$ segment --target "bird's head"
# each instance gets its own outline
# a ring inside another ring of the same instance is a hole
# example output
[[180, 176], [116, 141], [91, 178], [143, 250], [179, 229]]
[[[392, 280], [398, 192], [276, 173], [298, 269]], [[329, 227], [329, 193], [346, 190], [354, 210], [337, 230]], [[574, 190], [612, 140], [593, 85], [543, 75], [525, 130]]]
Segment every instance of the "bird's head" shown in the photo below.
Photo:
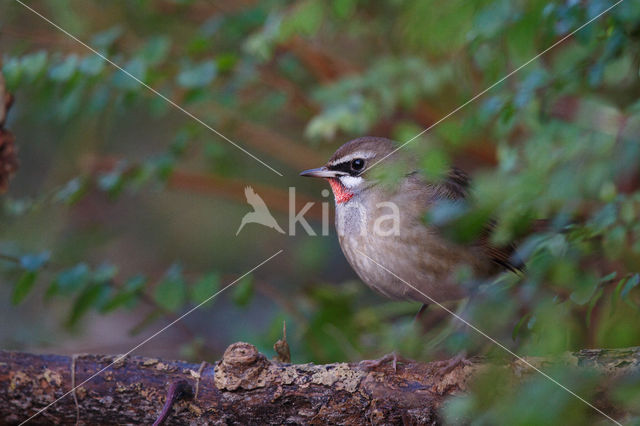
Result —
[[300, 173], [301, 176], [325, 178], [329, 181], [337, 203], [340, 204], [348, 201], [355, 195], [374, 184], [375, 180], [370, 176], [369, 168], [378, 162], [394, 155], [394, 145], [392, 141], [384, 138], [372, 137], [363, 137], [348, 142], [341, 146], [323, 167], [306, 170]]

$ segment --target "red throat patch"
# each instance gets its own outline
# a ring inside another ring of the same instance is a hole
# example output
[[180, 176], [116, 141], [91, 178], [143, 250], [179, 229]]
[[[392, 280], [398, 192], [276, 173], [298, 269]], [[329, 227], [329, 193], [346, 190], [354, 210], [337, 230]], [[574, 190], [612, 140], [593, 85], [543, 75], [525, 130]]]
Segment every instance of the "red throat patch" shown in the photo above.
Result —
[[348, 191], [344, 185], [342, 185], [338, 178], [326, 178], [329, 182], [335, 198], [337, 205], [348, 201], [352, 198], [354, 194]]

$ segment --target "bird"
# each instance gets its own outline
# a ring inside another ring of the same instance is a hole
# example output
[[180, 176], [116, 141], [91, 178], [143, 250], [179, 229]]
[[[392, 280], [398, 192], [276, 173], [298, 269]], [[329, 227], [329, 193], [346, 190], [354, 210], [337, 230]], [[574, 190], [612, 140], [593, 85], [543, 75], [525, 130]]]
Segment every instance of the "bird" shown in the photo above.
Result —
[[237, 231], [236, 236], [240, 233], [241, 229], [248, 223], [257, 223], [271, 228], [283, 234], [286, 233], [279, 225], [271, 214], [263, 199], [255, 192], [251, 186], [247, 186], [245, 189], [245, 196], [249, 204], [253, 207], [254, 211], [245, 214]]
[[[491, 246], [488, 231], [472, 243], [462, 244], [447, 239], [437, 227], [424, 223], [425, 214], [439, 202], [463, 202], [468, 198], [470, 179], [463, 170], [453, 167], [439, 180], [427, 180], [413, 164], [411, 157], [397, 149], [397, 143], [385, 138], [368, 136], [351, 140], [340, 147], [323, 167], [302, 171], [300, 176], [322, 178], [329, 182], [335, 198], [335, 226], [341, 248], [348, 262], [363, 282], [388, 298], [421, 302], [422, 306], [416, 318], [433, 302], [439, 303], [463, 299], [469, 295], [469, 287], [459, 283], [458, 272], [461, 267], [470, 268], [474, 277], [482, 278], [491, 276], [502, 270], [519, 271], [523, 266], [513, 257], [513, 247], [502, 248]], [[374, 167], [400, 169], [402, 173], [397, 185], [388, 185], [376, 175]]]

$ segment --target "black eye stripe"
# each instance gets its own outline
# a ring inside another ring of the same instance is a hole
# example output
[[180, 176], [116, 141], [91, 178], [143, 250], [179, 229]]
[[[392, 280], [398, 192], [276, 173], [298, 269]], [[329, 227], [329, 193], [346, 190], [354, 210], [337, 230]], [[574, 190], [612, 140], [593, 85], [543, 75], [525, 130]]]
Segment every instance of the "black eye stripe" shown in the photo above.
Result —
[[346, 173], [350, 173], [352, 172], [350, 164], [350, 162], [343, 162], [327, 167], [330, 169], [329, 170], [345, 172]]
[[[365, 162], [361, 159], [356, 159], [348, 161], [339, 163], [328, 167], [329, 170], [338, 171], [347, 173], [352, 176], [357, 176], [364, 170], [364, 166]], [[354, 161], [361, 160], [362, 162], [362, 167], [355, 169], [354, 166]]]

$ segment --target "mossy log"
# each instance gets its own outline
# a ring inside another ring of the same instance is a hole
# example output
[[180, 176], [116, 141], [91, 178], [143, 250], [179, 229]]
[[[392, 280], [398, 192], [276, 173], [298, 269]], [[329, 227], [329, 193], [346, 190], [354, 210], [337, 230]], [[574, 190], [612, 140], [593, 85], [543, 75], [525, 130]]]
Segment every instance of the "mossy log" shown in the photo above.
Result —
[[[161, 411], [171, 384], [182, 383], [190, 389], [168, 411], [167, 424], [440, 424], [439, 409], [447, 396], [464, 392], [473, 376], [489, 364], [486, 360], [476, 359], [467, 364], [460, 364], [447, 373], [442, 372], [443, 362], [421, 363], [410, 361], [399, 363], [395, 372], [391, 361], [369, 370], [361, 364], [338, 363], [325, 365], [303, 364], [288, 364], [270, 361], [250, 344], [241, 342], [230, 345], [220, 362], [199, 364], [148, 358], [89, 355], [66, 356], [33, 354], [14, 352], [0, 352], [0, 417], [3, 423], [20, 423], [61, 397], [68, 394], [33, 419], [32, 423], [96, 424], [153, 423]], [[527, 358], [536, 367], [561, 362], [571, 368], [592, 368], [612, 377], [636, 373], [640, 370], [640, 347], [617, 350], [584, 350], [553, 359]], [[531, 369], [518, 360], [502, 367], [510, 369], [518, 380], [531, 373]], [[623, 415], [601, 401], [594, 401], [597, 407], [618, 418]], [[91, 380], [83, 382], [117, 360], [114, 364]], [[71, 393], [74, 384], [80, 386]]]

